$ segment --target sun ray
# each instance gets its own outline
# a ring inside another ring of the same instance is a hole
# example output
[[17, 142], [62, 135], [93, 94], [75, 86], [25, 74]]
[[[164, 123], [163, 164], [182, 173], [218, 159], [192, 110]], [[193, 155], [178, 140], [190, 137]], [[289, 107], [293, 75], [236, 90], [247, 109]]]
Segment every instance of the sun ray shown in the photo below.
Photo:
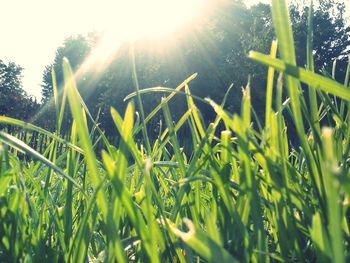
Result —
[[102, 13], [93, 17], [104, 34], [96, 48], [92, 53], [89, 59], [91, 64], [94, 60], [102, 63], [106, 60], [110, 59], [110, 55], [115, 52], [123, 41], [135, 41], [142, 38], [153, 38], [158, 39], [173, 34], [178, 29], [187, 25], [194, 21], [197, 16], [199, 16], [208, 2], [208, 0], [193, 0], [189, 1], [185, 0], [118, 0], [106, 2], [106, 13]]
[[102, 32], [97, 44], [92, 50], [89, 55], [75, 73], [75, 78], [78, 80], [88, 72], [93, 72], [97, 79], [99, 75], [114, 60], [120, 46], [125, 43], [133, 44], [133, 42], [143, 39], [152, 40], [157, 43], [157, 47], [161, 48], [159, 44], [162, 39], [169, 37], [176, 39], [180, 30], [183, 32], [183, 27], [188, 27], [191, 23], [196, 22], [209, 1], [207, 0], [192, 0], [190, 1], [182, 0], [115, 0], [113, 1], [105, 1], [104, 11], [94, 17], [97, 26]]

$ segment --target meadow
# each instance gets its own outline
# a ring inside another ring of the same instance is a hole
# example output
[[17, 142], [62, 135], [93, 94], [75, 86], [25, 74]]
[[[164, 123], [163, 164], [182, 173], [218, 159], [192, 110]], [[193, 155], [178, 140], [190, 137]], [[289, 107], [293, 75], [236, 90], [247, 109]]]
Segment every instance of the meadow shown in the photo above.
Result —
[[[312, 52], [312, 8], [310, 14], [308, 37], [308, 61], [305, 69], [296, 65], [293, 37], [285, 1], [273, 0], [272, 13], [278, 42], [272, 42], [270, 54], [266, 55], [253, 51], [249, 53], [250, 59], [265, 65], [268, 71], [265, 120], [256, 119], [250, 97], [249, 83], [244, 89], [241, 112], [232, 114], [224, 110], [226, 99], [220, 105], [209, 99], [199, 99], [211, 106], [216, 113], [216, 120], [208, 125], [195, 105], [198, 98], [191, 95], [190, 88], [195, 73], [174, 89], [156, 88], [140, 90], [136, 84], [135, 92], [126, 98], [129, 103], [123, 117], [112, 107], [110, 112], [119, 138], [118, 146], [108, 140], [79, 95], [72, 70], [67, 59], [63, 61], [65, 87], [62, 101], [59, 101], [53, 72], [56, 114], [56, 132], [51, 132], [26, 122], [4, 116], [0, 116], [0, 123], [7, 126], [0, 133], [0, 262], [332, 262], [348, 262], [350, 241], [349, 214], [350, 174], [350, 91], [349, 87], [350, 63], [343, 84], [333, 80], [337, 67], [329, 75], [321, 75], [314, 72]], [[151, 92], [168, 93], [148, 116], [143, 110], [142, 95]], [[183, 96], [188, 106], [185, 114], [177, 121], [172, 120], [169, 104], [175, 96]], [[151, 142], [147, 125], [156, 114], [162, 114], [165, 123], [156, 140]], [[60, 137], [65, 107], [68, 105], [74, 120], [67, 137]], [[176, 134], [186, 124], [192, 130], [186, 143], [191, 142], [193, 151], [189, 154], [184, 152], [182, 139]], [[291, 143], [290, 136], [297, 138], [295, 143]], [[295, 130], [295, 134], [290, 134], [289, 130]]]

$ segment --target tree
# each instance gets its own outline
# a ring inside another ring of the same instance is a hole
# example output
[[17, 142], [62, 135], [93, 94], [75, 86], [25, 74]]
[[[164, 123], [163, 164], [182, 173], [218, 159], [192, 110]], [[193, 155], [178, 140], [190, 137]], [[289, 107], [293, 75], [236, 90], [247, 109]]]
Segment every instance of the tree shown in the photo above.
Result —
[[[62, 45], [57, 49], [55, 58], [53, 62], [49, 65], [45, 67], [43, 74], [42, 89], [42, 109], [39, 124], [47, 129], [55, 130], [55, 112], [53, 96], [52, 69], [54, 69], [55, 74], [57, 83], [59, 104], [61, 102], [63, 86], [63, 76], [62, 63], [64, 57], [68, 58], [72, 67], [74, 71], [77, 71], [84, 61], [88, 55], [90, 51], [90, 46], [88, 41], [83, 35], [72, 36], [66, 39]], [[71, 118], [67, 108], [65, 114], [63, 126], [63, 130], [69, 126], [71, 122]], [[78, 79], [80, 80], [79, 86], [83, 86], [84, 77]]]
[[52, 98], [53, 94], [52, 80], [51, 73], [52, 68], [54, 68], [57, 80], [59, 90], [62, 90], [63, 81], [62, 62], [64, 57], [68, 58], [72, 67], [75, 71], [79, 68], [86, 58], [90, 51], [90, 45], [87, 38], [81, 35], [73, 36], [68, 38], [64, 41], [63, 45], [58, 48], [53, 63], [47, 66], [46, 67], [43, 74], [42, 91], [42, 103], [46, 103]]
[[7, 64], [0, 60], [0, 115], [4, 115], [24, 120], [28, 120], [32, 117], [36, 110], [38, 105], [36, 100], [26, 94], [22, 87], [22, 72], [23, 68], [16, 64], [12, 62], [7, 63]]
[[[316, 70], [320, 71], [324, 68], [330, 71], [334, 60], [344, 58], [347, 54], [347, 49], [350, 45], [350, 27], [346, 24], [345, 13], [345, 4], [342, 2], [331, 0], [321, 0], [315, 8], [313, 19], [313, 25], [314, 45], [313, 49]], [[291, 5], [291, 17], [295, 39], [295, 43], [297, 52], [297, 61], [299, 65], [304, 66], [306, 63], [306, 50], [307, 32], [309, 7], [297, 2]]]

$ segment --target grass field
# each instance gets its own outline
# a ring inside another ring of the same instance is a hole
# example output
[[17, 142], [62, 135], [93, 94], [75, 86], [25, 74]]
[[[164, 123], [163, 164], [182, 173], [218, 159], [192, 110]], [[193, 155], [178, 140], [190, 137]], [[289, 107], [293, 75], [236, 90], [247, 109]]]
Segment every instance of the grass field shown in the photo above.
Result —
[[[349, 87], [350, 65], [343, 85], [313, 72], [312, 45], [312, 33], [308, 32], [308, 70], [296, 66], [292, 32], [285, 1], [272, 0], [272, 11], [278, 42], [273, 42], [269, 56], [251, 51], [250, 58], [268, 67], [266, 118], [260, 122], [253, 118], [249, 86], [244, 89], [241, 112], [232, 115], [224, 110], [225, 101], [220, 105], [206, 98], [216, 113], [216, 120], [206, 126], [190, 92], [190, 82], [195, 76], [190, 77], [169, 93], [149, 115], [145, 116], [142, 109], [142, 93], [156, 90], [137, 91], [129, 97], [136, 103], [130, 102], [123, 118], [115, 109], [111, 109], [112, 118], [120, 136], [119, 145], [112, 145], [96, 124], [77, 91], [73, 73], [67, 60], [63, 61], [65, 87], [62, 101], [58, 104], [57, 89], [54, 84], [56, 111], [56, 132], [52, 133], [30, 124], [2, 116], [0, 122], [21, 131], [9, 133], [0, 130], [0, 261], [11, 262], [239, 262], [331, 262], [349, 262], [350, 241], [349, 214], [350, 174], [350, 91]], [[185, 94], [188, 106], [186, 113], [176, 123], [172, 120], [168, 102], [178, 93]], [[166, 126], [153, 144], [148, 138], [147, 124], [157, 113], [162, 113]], [[177, 138], [177, 131], [184, 125], [190, 125], [193, 153], [184, 154], [181, 138]], [[74, 121], [68, 138], [59, 138], [66, 103], [69, 104]], [[285, 120], [286, 116], [291, 117], [297, 143], [295, 147], [290, 144]], [[140, 122], [134, 120], [135, 106], [141, 114]], [[142, 133], [142, 144], [135, 142], [134, 137]], [[308, 93], [302, 92], [301, 83], [308, 85]], [[104, 146], [102, 153], [96, 151], [96, 144]], [[35, 138], [35, 147], [29, 147]]]

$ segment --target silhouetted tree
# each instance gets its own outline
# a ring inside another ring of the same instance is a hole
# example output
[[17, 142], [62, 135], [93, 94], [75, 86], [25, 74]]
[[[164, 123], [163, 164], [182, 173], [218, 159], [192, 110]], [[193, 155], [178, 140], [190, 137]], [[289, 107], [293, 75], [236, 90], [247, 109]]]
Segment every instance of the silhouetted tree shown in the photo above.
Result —
[[22, 72], [23, 68], [16, 64], [12, 62], [6, 63], [0, 60], [0, 115], [4, 115], [24, 120], [29, 120], [34, 116], [37, 109], [38, 104], [34, 98], [29, 96], [25, 92], [22, 87]]
[[[58, 94], [59, 103], [61, 103], [62, 93], [64, 83], [63, 82], [63, 77], [62, 62], [64, 57], [68, 58], [72, 67], [74, 71], [77, 71], [84, 61], [88, 55], [90, 51], [90, 47], [88, 42], [86, 38], [81, 35], [77, 35], [66, 39], [63, 44], [57, 49], [55, 58], [52, 64], [46, 66], [43, 73], [42, 90], [42, 104], [41, 121], [41, 125], [48, 129], [55, 130], [55, 122], [56, 124], [55, 115], [53, 95], [53, 89], [52, 76], [51, 72], [53, 68], [54, 70], [57, 82]], [[71, 120], [68, 110], [65, 111], [66, 117], [65, 115], [63, 126], [63, 131], [67, 127], [69, 127]], [[79, 78], [80, 81], [83, 82], [84, 78]], [[79, 83], [79, 86], [83, 86], [83, 83]]]
[[[345, 9], [345, 4], [343, 1], [325, 0], [321, 0], [315, 8], [313, 19], [314, 49], [314, 56], [316, 69], [319, 71], [323, 68], [331, 71], [332, 64], [335, 59], [340, 59], [347, 55], [348, 51], [347, 49], [350, 45], [350, 27], [346, 24]], [[309, 7], [307, 6], [303, 6], [297, 2], [291, 5], [291, 19], [293, 24], [293, 28], [297, 53], [297, 61], [299, 65], [304, 66], [306, 63], [306, 54], [307, 26]]]

